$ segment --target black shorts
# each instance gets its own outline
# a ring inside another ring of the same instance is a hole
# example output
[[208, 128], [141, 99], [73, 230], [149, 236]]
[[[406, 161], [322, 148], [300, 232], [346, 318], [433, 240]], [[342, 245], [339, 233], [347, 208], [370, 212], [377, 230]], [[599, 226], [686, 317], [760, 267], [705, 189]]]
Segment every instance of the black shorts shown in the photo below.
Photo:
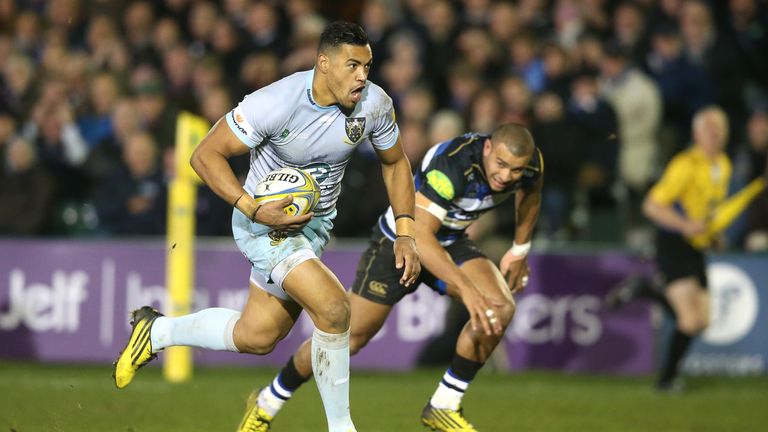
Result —
[[707, 288], [706, 264], [704, 255], [700, 250], [696, 249], [685, 240], [681, 235], [660, 230], [657, 235], [656, 244], [656, 259], [659, 270], [667, 284], [679, 279], [690, 277], [696, 277], [703, 288]]
[[[404, 296], [415, 291], [421, 282], [441, 294], [446, 294], [446, 283], [438, 279], [423, 267], [417, 281], [409, 287], [399, 284], [404, 270], [395, 268], [395, 260], [392, 241], [383, 234], [377, 223], [372, 231], [368, 247], [362, 255], [360, 259], [351, 291], [371, 301], [382, 304], [393, 305], [400, 301]], [[445, 248], [455, 263], [459, 265], [472, 259], [485, 256], [470, 239], [465, 236]]]

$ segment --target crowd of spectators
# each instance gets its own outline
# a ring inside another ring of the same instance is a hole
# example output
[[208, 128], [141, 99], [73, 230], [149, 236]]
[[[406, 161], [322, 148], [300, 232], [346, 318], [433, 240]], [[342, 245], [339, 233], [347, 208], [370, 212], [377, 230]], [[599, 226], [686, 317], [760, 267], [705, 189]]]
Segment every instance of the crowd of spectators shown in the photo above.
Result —
[[[164, 233], [167, 184], [173, 173], [175, 117], [183, 109], [215, 122], [246, 95], [282, 77], [314, 66], [318, 37], [329, 19], [358, 21], [369, 34], [375, 61], [369, 78], [392, 95], [406, 151], [415, 166], [431, 145], [467, 131], [490, 132], [498, 122], [519, 122], [529, 127], [545, 156], [546, 173], [539, 237], [551, 240], [625, 241], [633, 229], [644, 225], [637, 208], [641, 198], [673, 154], [689, 145], [692, 113], [704, 106], [717, 103], [727, 111], [731, 124], [728, 152], [735, 164], [734, 188], [766, 173], [768, 142], [768, 6], [762, 0], [514, 0], [369, 0], [360, 2], [296, 0], [277, 1], [255, 0], [0, 0], [0, 204], [0, 235], [155, 235]], [[387, 202], [372, 149], [361, 147], [348, 167], [335, 231], [338, 236], [364, 236]], [[202, 186], [197, 207], [199, 235], [228, 235], [231, 209]], [[765, 193], [731, 236], [736, 247], [753, 231], [767, 231], [766, 218], [753, 215], [766, 207]], [[497, 213], [495, 225], [502, 234], [514, 224], [511, 208]], [[232, 161], [238, 175], [246, 175], [247, 158]]]

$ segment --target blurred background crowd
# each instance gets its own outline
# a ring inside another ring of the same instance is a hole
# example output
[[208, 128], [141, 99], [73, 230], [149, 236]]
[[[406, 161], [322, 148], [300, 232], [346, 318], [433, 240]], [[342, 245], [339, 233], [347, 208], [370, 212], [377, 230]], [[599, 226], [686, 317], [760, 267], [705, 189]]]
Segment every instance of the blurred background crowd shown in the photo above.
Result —
[[[530, 128], [546, 159], [545, 185], [537, 239], [556, 244], [584, 241], [629, 245], [647, 242], [648, 227], [638, 211], [640, 201], [672, 155], [690, 144], [692, 113], [704, 106], [717, 103], [728, 112], [731, 128], [727, 150], [734, 164], [733, 190], [766, 173], [768, 142], [768, 4], [760, 0], [521, 0], [513, 1], [467, 0], [270, 1], [262, 0], [0, 0], [0, 234], [7, 236], [81, 236], [156, 235], [165, 233], [166, 188], [173, 173], [175, 118], [182, 109], [215, 122], [247, 94], [293, 72], [313, 68], [320, 33], [329, 20], [344, 19], [360, 23], [369, 35], [375, 59], [370, 78], [393, 97], [403, 142], [414, 167], [431, 145], [468, 131], [489, 132], [500, 122], [519, 122]], [[370, 148], [360, 147], [347, 170], [334, 233], [346, 237], [364, 237], [387, 203], [376, 157]], [[729, 247], [755, 249], [767, 246], [752, 239], [768, 231], [768, 194], [764, 193], [728, 233]], [[199, 187], [197, 234], [230, 235], [231, 208], [204, 186]], [[501, 235], [513, 233], [513, 209], [502, 209], [488, 219], [486, 226]], [[231, 162], [239, 176], [247, 174], [247, 156]]]

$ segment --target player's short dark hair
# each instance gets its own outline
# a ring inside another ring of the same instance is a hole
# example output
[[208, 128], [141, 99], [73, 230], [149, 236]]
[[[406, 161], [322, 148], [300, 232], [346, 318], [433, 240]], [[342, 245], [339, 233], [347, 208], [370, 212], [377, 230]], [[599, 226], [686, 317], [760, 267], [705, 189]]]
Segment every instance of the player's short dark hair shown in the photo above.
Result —
[[321, 35], [318, 47], [318, 52], [327, 52], [328, 50], [336, 48], [343, 44], [362, 46], [368, 45], [369, 41], [366, 32], [357, 24], [345, 21], [336, 21], [327, 25]]
[[512, 123], [506, 123], [497, 127], [492, 134], [491, 140], [494, 144], [501, 143], [505, 144], [508, 150], [516, 157], [531, 155], [534, 153], [535, 147], [534, 139], [529, 131], [523, 125]]

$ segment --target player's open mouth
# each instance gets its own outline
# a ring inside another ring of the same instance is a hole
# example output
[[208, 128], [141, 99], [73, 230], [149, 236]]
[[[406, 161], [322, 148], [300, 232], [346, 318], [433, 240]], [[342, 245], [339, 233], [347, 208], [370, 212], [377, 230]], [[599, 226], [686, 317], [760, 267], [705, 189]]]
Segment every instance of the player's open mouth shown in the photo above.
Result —
[[354, 102], [358, 102], [360, 100], [362, 92], [364, 88], [365, 87], [359, 87], [357, 88], [352, 90], [351, 95], [352, 99]]

